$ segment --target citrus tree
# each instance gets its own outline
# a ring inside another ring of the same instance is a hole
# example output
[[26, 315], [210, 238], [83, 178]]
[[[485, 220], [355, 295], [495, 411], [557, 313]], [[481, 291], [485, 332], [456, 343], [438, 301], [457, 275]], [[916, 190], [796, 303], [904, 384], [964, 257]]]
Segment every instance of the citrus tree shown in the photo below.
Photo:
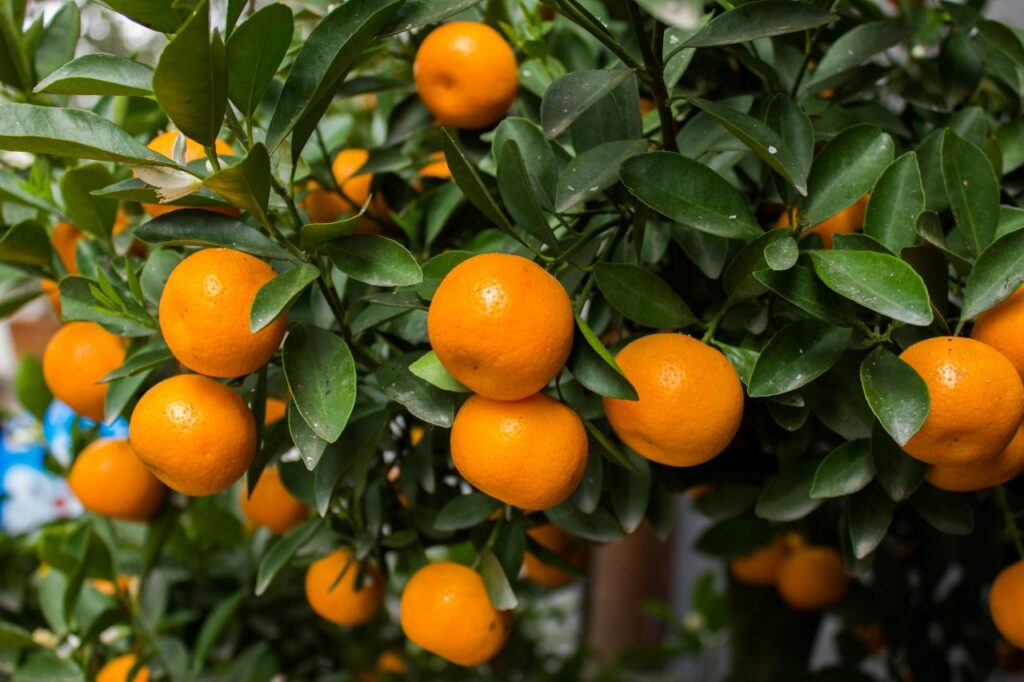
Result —
[[[672, 616], [665, 646], [636, 654], [648, 662], [699, 651], [712, 635], [728, 630], [736, 680], [858, 679], [861, 661], [873, 655], [893, 679], [982, 679], [1024, 645], [1024, 551], [1016, 523], [1024, 511], [1017, 475], [1024, 467], [1024, 213], [1022, 209], [1024, 46], [1019, 31], [983, 17], [981, 2], [803, 0], [361, 0], [279, 3], [103, 0], [99, 4], [168, 39], [153, 68], [124, 55], [76, 53], [81, 23], [78, 3], [28, 24], [25, 0], [0, 0], [0, 253], [4, 315], [45, 293], [63, 322], [39, 364], [25, 363], [17, 379], [21, 403], [41, 414], [52, 395], [80, 414], [71, 461], [50, 460], [89, 513], [3, 542], [0, 666], [16, 680], [233, 679], [578, 679], [588, 654], [552, 655], [529, 632], [539, 593], [579, 576], [586, 543], [610, 543], [648, 523], [663, 538], [672, 530], [672, 497], [688, 488], [712, 523], [696, 547], [730, 564], [727, 600], [702, 583], [696, 619]], [[829, 671], [807, 672], [808, 655], [823, 609], [839, 616], [839, 661]], [[118, 417], [129, 421], [129, 439], [97, 436]], [[615, 666], [589, 672], [617, 679]]]

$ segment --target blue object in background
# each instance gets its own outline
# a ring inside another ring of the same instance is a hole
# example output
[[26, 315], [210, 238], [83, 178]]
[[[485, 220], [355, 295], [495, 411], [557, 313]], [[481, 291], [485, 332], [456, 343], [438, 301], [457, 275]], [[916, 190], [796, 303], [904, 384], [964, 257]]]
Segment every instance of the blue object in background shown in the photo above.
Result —
[[[49, 407], [44, 415], [42, 426], [42, 434], [49, 449], [54, 458], [63, 465], [67, 466], [71, 462], [72, 428], [77, 418], [79, 432], [94, 427], [96, 423], [84, 417], [78, 417], [70, 407], [56, 399]], [[109, 424], [100, 424], [98, 435], [102, 438], [111, 438], [126, 439], [128, 435], [128, 422], [122, 417]]]

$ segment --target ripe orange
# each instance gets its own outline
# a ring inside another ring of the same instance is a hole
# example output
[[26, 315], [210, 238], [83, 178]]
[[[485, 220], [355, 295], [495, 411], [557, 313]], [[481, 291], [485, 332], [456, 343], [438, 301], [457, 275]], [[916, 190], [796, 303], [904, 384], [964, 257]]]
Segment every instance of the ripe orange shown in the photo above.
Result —
[[672, 333], [659, 333], [635, 339], [618, 353], [616, 361], [639, 395], [638, 401], [604, 398], [605, 412], [614, 431], [625, 444], [647, 459], [672, 466], [692, 466], [708, 461], [723, 451], [738, 430], [743, 413], [743, 389], [736, 371], [721, 352], [688, 336]]
[[971, 336], [975, 339], [995, 348], [1009, 359], [1024, 380], [1024, 344], [1021, 340], [1020, 330], [1024, 325], [1024, 285], [1003, 301], [977, 317]]
[[[804, 235], [811, 234], [816, 234], [820, 235], [825, 248], [829, 249], [833, 247], [833, 235], [838, 233], [845, 234], [857, 232], [862, 229], [869, 196], [865, 195], [857, 202], [803, 233]], [[788, 213], [784, 211], [775, 224], [776, 228], [792, 228]]]
[[452, 180], [452, 175], [443, 151], [437, 151], [430, 154], [428, 158], [428, 162], [417, 170], [417, 176], [424, 178], [433, 178], [443, 180]]
[[148, 682], [149, 676], [149, 671], [147, 666], [139, 666], [137, 673], [130, 678], [128, 677], [136, 663], [136, 656], [132, 654], [125, 654], [109, 661], [99, 672], [96, 678], [96, 682]]
[[849, 581], [841, 556], [834, 549], [827, 547], [802, 547], [794, 550], [783, 563], [779, 571], [777, 585], [781, 596], [792, 608], [800, 610], [814, 610], [833, 605], [842, 599], [848, 589]]
[[453, 268], [443, 279], [435, 294], [428, 313], [428, 332], [431, 344], [445, 368], [459, 381], [480, 395], [497, 400], [520, 400], [540, 391], [559, 373], [571, 350], [574, 330], [574, 321], [571, 302], [561, 283], [533, 262], [520, 256], [500, 254], [484, 254], [471, 257]]
[[934, 486], [947, 491], [960, 492], [976, 491], [1004, 484], [1024, 471], [1024, 428], [1019, 428], [1010, 443], [1004, 450], [993, 457], [968, 465], [946, 465], [930, 467], [926, 479]]
[[86, 509], [96, 514], [131, 521], [146, 521], [159, 509], [166, 493], [164, 486], [156, 479], [139, 459], [127, 440], [115, 439], [100, 439], [83, 449], [75, 460], [68, 477], [68, 482], [75, 495]]
[[[146, 145], [151, 149], [173, 160], [173, 151], [179, 132], [170, 130], [156, 136]], [[202, 144], [186, 138], [184, 160], [188, 163], [207, 158]], [[142, 207], [149, 216], [154, 218], [171, 212], [184, 209], [189, 207], [161, 204], [153, 204], [143, 203]], [[224, 140], [217, 139], [214, 145], [218, 155], [231, 155], [235, 152]], [[204, 210], [235, 216], [239, 215], [239, 209], [232, 207], [204, 207]]]
[[279, 470], [275, 468], [267, 468], [263, 472], [251, 496], [247, 494], [247, 487], [243, 486], [240, 492], [240, 504], [243, 514], [250, 525], [264, 527], [277, 534], [283, 534], [306, 519], [308, 511], [305, 505], [293, 497], [282, 482]]
[[109, 373], [122, 365], [125, 355], [125, 349], [121, 339], [94, 322], [71, 322], [62, 326], [49, 341], [43, 354], [43, 369], [45, 381], [55, 397], [68, 405], [78, 414], [98, 422], [103, 421], [104, 413], [104, 403], [108, 385], [99, 381]]
[[265, 426], [269, 426], [285, 418], [287, 411], [287, 401], [272, 397], [267, 397], [265, 408], [264, 422]]
[[1005, 449], [1017, 431], [1024, 413], [1024, 384], [1010, 361], [998, 351], [979, 341], [958, 337], [936, 337], [917, 342], [902, 352], [900, 358], [913, 367], [926, 383], [931, 399], [931, 410], [922, 427], [903, 448], [911, 456], [934, 465], [971, 465], [997, 455]]
[[272, 268], [260, 259], [238, 251], [222, 248], [208, 248], [192, 254], [175, 267], [167, 281], [159, 304], [159, 320], [163, 337], [175, 357], [188, 368], [205, 375], [217, 377], [235, 377], [256, 371], [268, 362], [280, 345], [287, 327], [287, 315], [283, 314], [266, 327], [254, 334], [250, 331], [249, 312], [258, 290], [276, 274]]
[[398, 652], [391, 650], [386, 650], [381, 652], [377, 659], [376, 668], [378, 672], [387, 673], [398, 676], [407, 674], [408, 666], [404, 659]]
[[459, 410], [451, 430], [451, 457], [458, 471], [471, 484], [494, 498], [526, 510], [542, 510], [557, 506], [571, 495], [581, 480], [587, 460], [588, 445], [585, 427], [572, 409], [541, 393], [513, 402], [492, 400], [478, 395], [468, 399]]
[[[533, 527], [527, 531], [527, 535], [543, 547], [559, 556], [578, 569], [582, 569], [586, 558], [586, 549], [581, 541], [552, 524], [548, 523]], [[545, 563], [530, 552], [526, 552], [523, 561], [523, 573], [525, 578], [539, 585], [551, 588], [557, 588], [571, 583], [577, 577], [558, 567]]]
[[[314, 180], [307, 182], [307, 193], [300, 203], [312, 222], [332, 222], [357, 212], [369, 197], [374, 176], [370, 173], [359, 173], [360, 169], [366, 164], [369, 158], [369, 152], [364, 149], [354, 148], [340, 151], [332, 163], [332, 175], [348, 201], [334, 191], [326, 190]], [[382, 194], [378, 192], [367, 211], [382, 218], [389, 213]], [[379, 227], [374, 222], [367, 219], [355, 230], [362, 233], [379, 232]]]
[[54, 280], [45, 278], [40, 281], [41, 290], [49, 301], [58, 319], [62, 319], [62, 309], [61, 305], [59, 284]]
[[383, 577], [374, 565], [365, 564], [362, 584], [357, 589], [356, 580], [361, 568], [350, 549], [340, 549], [312, 563], [308, 568], [305, 579], [305, 588], [307, 599], [315, 612], [325, 619], [342, 626], [352, 626], [361, 624], [373, 617], [380, 607], [384, 597]]
[[79, 240], [86, 235], [71, 223], [65, 222], [58, 222], [53, 229], [51, 240], [54, 249], [68, 274], [77, 274], [78, 270], [76, 258], [76, 247]]
[[476, 129], [488, 127], [502, 118], [515, 101], [518, 87], [518, 76], [516, 58], [512, 48], [498, 32], [483, 23], [460, 21], [445, 24], [432, 31], [418, 49], [413, 68], [417, 89], [424, 104], [435, 117], [440, 125]]
[[1019, 561], [1005, 569], [998, 575], [990, 590], [989, 603], [992, 618], [1000, 634], [1010, 643], [1019, 648], [1024, 648], [1024, 561]]
[[480, 575], [466, 566], [448, 561], [428, 564], [414, 573], [403, 590], [400, 605], [400, 624], [406, 636], [420, 647], [456, 664], [469, 667], [479, 665], [493, 658], [503, 647], [511, 629], [510, 614], [497, 610], [493, 605]]
[[789, 553], [787, 542], [784, 536], [778, 536], [769, 544], [749, 554], [734, 558], [729, 563], [729, 569], [734, 578], [741, 583], [760, 586], [770, 586], [776, 584], [781, 568]]
[[182, 494], [193, 496], [211, 495], [227, 489], [245, 472], [255, 453], [256, 431], [252, 414], [240, 395], [226, 386], [204, 376], [185, 374], [166, 379], [147, 391], [138, 402], [131, 416], [129, 428], [130, 441], [139, 457], [162, 482]]

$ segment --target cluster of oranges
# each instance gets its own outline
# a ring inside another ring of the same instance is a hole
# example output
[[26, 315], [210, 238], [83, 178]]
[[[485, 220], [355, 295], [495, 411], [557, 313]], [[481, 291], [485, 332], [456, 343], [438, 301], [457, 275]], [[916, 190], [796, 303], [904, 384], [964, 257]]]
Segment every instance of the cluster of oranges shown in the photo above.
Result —
[[791, 608], [802, 610], [815, 610], [830, 606], [841, 600], [848, 589], [849, 581], [842, 558], [836, 550], [825, 546], [808, 546], [795, 532], [782, 536], [776, 537], [770, 544], [747, 555], [732, 559], [729, 564], [730, 572], [736, 580], [746, 584], [765, 587], [775, 587], [782, 598]]

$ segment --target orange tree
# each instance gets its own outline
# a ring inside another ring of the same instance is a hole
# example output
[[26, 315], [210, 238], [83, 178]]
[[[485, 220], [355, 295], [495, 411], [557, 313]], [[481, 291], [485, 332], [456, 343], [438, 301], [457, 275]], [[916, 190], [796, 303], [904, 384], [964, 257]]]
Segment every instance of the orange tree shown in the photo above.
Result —
[[374, 679], [576, 679], [587, 657], [542, 655], [521, 628], [537, 592], [519, 574], [555, 587], [579, 575], [581, 542], [610, 543], [648, 522], [663, 537], [670, 531], [672, 494], [701, 484], [698, 508], [714, 521], [696, 547], [730, 563], [727, 603], [702, 584], [699, 619], [682, 620], [653, 657], [698, 651], [706, 633], [730, 628], [734, 679], [812, 679], [806, 659], [823, 608], [839, 616], [838, 679], [877, 651], [893, 679], [983, 679], [1024, 643], [1020, 472], [1024, 466], [1024, 299], [1023, 124], [1024, 48], [1018, 31], [983, 17], [979, 2], [801, 0], [393, 0], [252, 4], [159, 0], [102, 0], [107, 9], [169, 39], [152, 68], [121, 54], [76, 54], [81, 18], [73, 1], [44, 21], [25, 22], [25, 0], [0, 0], [0, 254], [5, 315], [45, 292], [65, 323], [39, 366], [27, 363], [17, 381], [23, 404], [37, 410], [53, 395], [91, 419], [129, 419], [130, 440], [92, 444], [95, 427], [77, 433], [75, 461], [62, 467], [89, 513], [1, 543], [0, 668], [15, 679], [250, 679]]

